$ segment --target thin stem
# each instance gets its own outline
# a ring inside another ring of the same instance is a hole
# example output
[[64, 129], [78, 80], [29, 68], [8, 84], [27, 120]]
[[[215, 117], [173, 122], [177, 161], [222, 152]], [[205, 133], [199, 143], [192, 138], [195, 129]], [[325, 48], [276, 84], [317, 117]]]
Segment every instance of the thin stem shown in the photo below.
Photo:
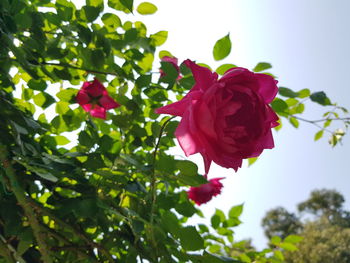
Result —
[[176, 117], [177, 116], [174, 116], [165, 121], [161, 127], [153, 155], [153, 163], [152, 167], [153, 167], [151, 182], [151, 210], [150, 223], [153, 224], [154, 214], [154, 210], [156, 199], [156, 181], [155, 168], [156, 158], [160, 143], [163, 132], [165, 128], [170, 121]]
[[5, 171], [5, 173], [9, 180], [11, 189], [15, 196], [20, 206], [22, 207], [30, 225], [33, 231], [33, 233], [38, 245], [38, 248], [40, 252], [44, 263], [52, 263], [53, 261], [50, 255], [50, 249], [48, 245], [46, 233], [41, 229], [40, 224], [37, 218], [35, 213], [29, 204], [28, 199], [24, 191], [18, 182], [16, 173], [10, 162], [7, 158], [8, 154], [6, 146], [0, 144], [0, 160], [3, 167]]
[[[160, 145], [161, 138], [163, 134], [163, 132], [166, 126], [170, 121], [176, 117], [177, 116], [174, 116], [165, 121], [161, 127], [157, 140], [154, 152], [153, 153], [153, 160], [152, 169], [151, 186], [150, 184], [151, 192], [151, 202], [150, 221], [151, 241], [154, 248], [156, 252], [156, 256], [157, 254], [157, 243], [155, 239], [153, 226], [156, 198], [156, 183], [155, 166], [157, 153]], [[157, 255], [156, 257], [155, 260], [157, 260]]]
[[350, 121], [350, 117], [338, 118], [329, 118], [314, 120], [308, 120], [295, 115], [291, 115], [291, 117], [293, 117], [299, 120], [310, 123], [314, 124], [315, 123], [323, 122], [328, 120], [335, 121]]
[[309, 123], [331, 134], [333, 134], [333, 132], [328, 129], [325, 128], [318, 124], [318, 122], [313, 121], [309, 120], [293, 115], [291, 115], [291, 117], [295, 117], [294, 118], [299, 120], [302, 121]]

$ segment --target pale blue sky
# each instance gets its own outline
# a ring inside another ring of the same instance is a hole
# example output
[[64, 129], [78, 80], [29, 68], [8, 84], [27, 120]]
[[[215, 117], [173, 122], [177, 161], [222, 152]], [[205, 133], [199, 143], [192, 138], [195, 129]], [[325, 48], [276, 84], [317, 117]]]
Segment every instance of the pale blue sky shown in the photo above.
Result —
[[[150, 30], [169, 30], [169, 40], [162, 48], [167, 49], [182, 60], [188, 58], [209, 64], [215, 68], [220, 64], [213, 62], [211, 52], [215, 41], [230, 32], [233, 45], [232, 54], [221, 63], [231, 63], [252, 69], [258, 62], [265, 61], [273, 64], [271, 72], [277, 76], [280, 84], [295, 90], [306, 88], [316, 91], [324, 90], [332, 100], [350, 109], [350, 85], [347, 80], [350, 57], [350, 15], [350, 0], [221, 0], [217, 1], [207, 0], [158, 0], [153, 2], [158, 6], [158, 12], [152, 16], [141, 18]], [[236, 238], [253, 238], [253, 243], [261, 249], [265, 241], [260, 223], [266, 211], [277, 206], [283, 206], [293, 211], [297, 203], [307, 198], [311, 190], [318, 188], [335, 188], [346, 196], [348, 210], [350, 202], [350, 164], [348, 160], [350, 155], [350, 136], [344, 138], [343, 145], [332, 149], [325, 138], [318, 142], [312, 140], [317, 129], [306, 123], [302, 123], [298, 131], [285, 122], [284, 128], [275, 135], [275, 149], [263, 152], [259, 161], [250, 168], [241, 168], [238, 173], [218, 167], [213, 167], [210, 172], [211, 177], [227, 176], [223, 194], [202, 207], [205, 215], [209, 217], [216, 207], [226, 211], [232, 206], [244, 202], [245, 208], [242, 219], [244, 224], [236, 229]], [[303, 117], [317, 118], [321, 117], [325, 109], [316, 106], [307, 111]], [[192, 158], [201, 168], [202, 160], [198, 155]]]

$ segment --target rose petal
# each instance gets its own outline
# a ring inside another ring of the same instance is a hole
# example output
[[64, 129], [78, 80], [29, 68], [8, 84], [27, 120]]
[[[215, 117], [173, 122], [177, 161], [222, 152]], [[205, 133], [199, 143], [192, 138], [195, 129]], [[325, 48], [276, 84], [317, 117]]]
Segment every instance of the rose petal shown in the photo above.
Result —
[[196, 153], [199, 152], [200, 148], [199, 142], [196, 139], [191, 133], [190, 130], [190, 124], [189, 120], [190, 114], [188, 110], [182, 117], [182, 118], [175, 132], [175, 135], [181, 147], [185, 153], [186, 156], [188, 156]]
[[193, 76], [195, 80], [195, 86], [191, 89], [199, 89], [203, 91], [204, 91], [217, 81], [218, 76], [217, 73], [213, 73], [207, 68], [198, 65], [191, 61], [192, 60], [187, 59], [184, 63], [191, 69]]
[[85, 88], [84, 88], [90, 96], [94, 97], [98, 97], [102, 95], [104, 94], [102, 93], [106, 90], [105, 88], [100, 81], [96, 78], [95, 78], [93, 82], [88, 86]]
[[86, 112], [90, 112], [90, 111], [92, 108], [92, 104], [86, 104], [82, 105], [82, 107]]
[[106, 109], [107, 110], [119, 107], [121, 105], [117, 103], [114, 99], [110, 97], [106, 91], [105, 91], [99, 101], [100, 105]]
[[187, 99], [183, 98], [183, 99], [174, 103], [166, 105], [162, 107], [155, 109], [155, 113], [160, 114], [168, 114], [178, 116], [182, 116], [187, 109], [191, 104], [191, 101]]
[[98, 106], [100, 105], [95, 105], [90, 111], [91, 116], [103, 119], [106, 119], [106, 109], [102, 107]]
[[82, 106], [84, 106], [84, 105], [89, 103], [91, 99], [87, 93], [83, 90], [79, 90], [79, 91], [76, 97], [76, 101]]
[[276, 80], [271, 76], [264, 74], [257, 73], [255, 75], [258, 80], [259, 84], [259, 92], [260, 94], [264, 99], [266, 103], [271, 103], [275, 97], [278, 91], [277, 83], [278, 81]]

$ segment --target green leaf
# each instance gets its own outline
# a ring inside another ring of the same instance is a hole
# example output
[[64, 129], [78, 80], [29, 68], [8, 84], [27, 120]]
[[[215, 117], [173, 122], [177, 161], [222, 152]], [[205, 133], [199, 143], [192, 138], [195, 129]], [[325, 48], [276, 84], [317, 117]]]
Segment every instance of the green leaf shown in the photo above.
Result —
[[152, 79], [152, 75], [140, 75], [142, 76], [138, 77], [135, 83], [138, 87], [138, 88], [142, 88], [146, 87], [150, 84]]
[[292, 117], [290, 117], [289, 120], [292, 125], [296, 128], [300, 127], [299, 126], [299, 122], [296, 118]]
[[34, 103], [39, 106], [43, 108], [44, 109], [48, 107], [53, 103], [55, 102], [55, 100], [52, 96], [47, 93], [43, 92], [41, 92], [33, 97]]
[[44, 91], [46, 89], [47, 85], [47, 83], [43, 80], [38, 80], [30, 79], [28, 83], [28, 87], [34, 90]]
[[214, 214], [211, 218], [211, 224], [214, 229], [216, 229], [220, 226], [221, 220], [220, 221], [220, 216], [219, 216], [216, 214]]
[[57, 113], [62, 115], [66, 113], [70, 110], [69, 106], [70, 104], [68, 102], [60, 101], [58, 103], [57, 101], [56, 107], [56, 111]]
[[123, 11], [124, 13], [128, 13], [132, 12], [132, 10], [133, 0], [123, 0], [125, 1], [119, 0], [108, 0], [108, 6], [115, 9], [119, 11]]
[[255, 163], [258, 159], [258, 157], [251, 157], [253, 158], [248, 158], [248, 166], [250, 166]]
[[279, 93], [280, 95], [285, 97], [294, 98], [299, 96], [299, 93], [298, 92], [294, 92], [294, 91], [288, 88], [284, 87], [279, 87]]
[[165, 56], [174, 57], [169, 51], [163, 50], [159, 52], [159, 57], [160, 59], [164, 57]]
[[294, 245], [290, 243], [282, 243], [278, 245], [280, 246], [278, 247], [280, 247], [285, 250], [290, 251], [295, 251], [299, 249]]
[[117, 29], [117, 28], [121, 26], [121, 22], [120, 18], [116, 15], [111, 13], [105, 13], [101, 18], [103, 22], [107, 28], [111, 29], [111, 31], [113, 31]]
[[216, 73], [218, 73], [220, 75], [224, 75], [224, 73], [228, 70], [232, 68], [237, 67], [236, 65], [232, 64], [224, 64], [220, 66], [216, 69]]
[[105, 59], [104, 61], [105, 56], [103, 52], [104, 51], [100, 49], [96, 49], [91, 51], [91, 64], [96, 66], [98, 68], [102, 68], [105, 62]]
[[146, 53], [143, 59], [139, 62], [138, 61], [138, 65], [142, 68], [144, 72], [147, 72], [151, 70], [152, 68], [154, 58], [153, 54], [149, 53]]
[[148, 15], [153, 14], [158, 10], [156, 6], [154, 4], [147, 2], [142, 2], [137, 8], [137, 12], [141, 14], [142, 15]]
[[89, 6], [91, 6], [98, 7], [103, 6], [104, 0], [86, 0], [86, 4]]
[[312, 101], [324, 106], [331, 105], [331, 103], [329, 99], [326, 94], [322, 91], [320, 92], [315, 92], [310, 95], [310, 98]]
[[166, 41], [168, 37], [168, 31], [160, 31], [154, 34], [151, 34], [150, 37], [153, 45], [155, 46], [159, 46], [163, 45]]
[[83, 6], [79, 14], [83, 20], [89, 21], [87, 22], [92, 22], [98, 17], [101, 10], [99, 7], [89, 6]]
[[58, 135], [59, 136], [55, 136], [54, 138], [58, 146], [59, 145], [65, 145], [71, 142], [64, 136]]
[[293, 244], [301, 242], [303, 239], [303, 237], [296, 235], [291, 235], [287, 236], [284, 240], [284, 242], [289, 243], [293, 243]]
[[121, 4], [125, 6], [132, 14], [133, 11], [133, 0], [120, 0]]
[[185, 202], [177, 203], [175, 206], [175, 210], [180, 214], [186, 217], [190, 217], [193, 216], [194, 213], [196, 213], [196, 210], [194, 206], [190, 201], [186, 200]]
[[68, 102], [73, 102], [73, 97], [74, 99], [77, 94], [77, 90], [76, 89], [69, 88], [65, 89], [64, 89], [58, 92], [56, 95], [61, 101]]
[[310, 90], [308, 89], [303, 89], [298, 92], [299, 96], [297, 97], [301, 98], [305, 98], [309, 96], [310, 96]]
[[238, 205], [231, 208], [228, 215], [229, 215], [229, 218], [237, 218], [242, 214], [243, 210], [243, 204], [239, 205]]
[[261, 62], [257, 64], [253, 70], [255, 72], [259, 72], [272, 68], [272, 65], [269, 63], [263, 62]]
[[86, 147], [91, 148], [95, 143], [94, 141], [86, 131], [81, 131], [78, 137], [79, 143]]
[[180, 228], [178, 219], [173, 213], [169, 211], [165, 211], [161, 218], [162, 224], [164, 226], [165, 230], [169, 232], [176, 237], [178, 237]]
[[190, 161], [185, 160], [181, 161], [183, 160], [176, 162], [176, 167], [179, 169], [182, 174], [189, 176], [193, 176], [198, 175], [198, 168], [196, 164]]
[[[231, 258], [222, 256], [216, 255], [209, 253], [206, 251], [204, 251], [203, 255], [191, 255], [190, 257], [193, 263], [242, 263], [242, 261], [238, 261]], [[251, 261], [246, 261], [249, 262]]]
[[314, 139], [316, 141], [320, 139], [320, 137], [321, 139], [324, 133], [324, 130], [321, 130], [319, 131], [315, 134]]
[[281, 239], [279, 236], [273, 236], [270, 240], [271, 244], [276, 245], [276, 246], [279, 245], [282, 240]]
[[180, 242], [183, 248], [186, 250], [192, 251], [199, 250], [204, 248], [204, 241], [197, 231], [195, 227], [191, 226], [189, 226], [179, 230], [179, 234]]
[[288, 109], [288, 105], [284, 100], [277, 98], [275, 98], [273, 102], [272, 101], [271, 105], [274, 111], [278, 113], [282, 113], [286, 110]]
[[224, 37], [218, 40], [215, 44], [213, 50], [213, 56], [216, 61], [221, 60], [228, 56], [230, 54], [231, 50], [231, 42], [229, 34]]
[[57, 77], [63, 80], [71, 80], [72, 77], [68, 69], [66, 68], [64, 68], [60, 70], [56, 68], [55, 67], [53, 71]]
[[178, 180], [183, 184], [190, 186], [194, 186], [194, 187], [202, 185], [208, 183], [208, 181], [202, 176], [198, 174], [194, 175], [187, 175], [180, 173], [177, 177]]

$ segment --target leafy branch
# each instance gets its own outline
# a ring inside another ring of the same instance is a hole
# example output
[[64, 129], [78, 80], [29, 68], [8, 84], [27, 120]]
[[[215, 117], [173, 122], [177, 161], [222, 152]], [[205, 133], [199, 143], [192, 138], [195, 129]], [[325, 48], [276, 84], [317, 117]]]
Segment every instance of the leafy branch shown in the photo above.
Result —
[[32, 229], [36, 240], [38, 244], [38, 248], [41, 254], [44, 263], [52, 263], [53, 260], [50, 254], [50, 249], [48, 245], [47, 238], [46, 234], [40, 226], [39, 220], [38, 220], [37, 216], [29, 204], [29, 200], [26, 195], [24, 191], [20, 185], [15, 171], [10, 162], [7, 158], [8, 158], [8, 152], [6, 146], [0, 144], [0, 160], [6, 175], [8, 178], [10, 183], [10, 187], [14, 194], [20, 206], [22, 207]]

